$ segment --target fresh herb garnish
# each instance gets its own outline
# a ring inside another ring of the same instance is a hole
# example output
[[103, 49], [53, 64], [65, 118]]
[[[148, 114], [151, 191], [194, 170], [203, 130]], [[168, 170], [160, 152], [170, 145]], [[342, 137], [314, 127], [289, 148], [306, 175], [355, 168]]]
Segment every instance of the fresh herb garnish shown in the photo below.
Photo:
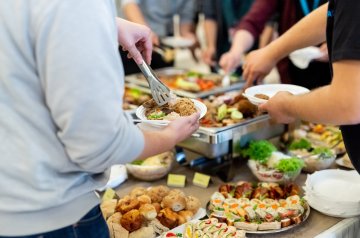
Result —
[[142, 165], [144, 161], [145, 160], [136, 160], [132, 162], [131, 163], [131, 164], [136, 165]]
[[303, 138], [302, 139], [295, 141], [292, 142], [289, 147], [290, 150], [305, 149], [307, 150], [311, 148], [312, 147], [310, 142], [307, 140]]
[[317, 155], [318, 153], [319, 157], [323, 158], [330, 157], [332, 157], [334, 155], [332, 151], [328, 148], [324, 147], [319, 147], [315, 148], [312, 152], [312, 154], [316, 154]]
[[284, 173], [292, 173], [301, 170], [304, 166], [304, 161], [298, 158], [291, 158], [287, 159], [283, 159], [276, 165], [276, 169]]
[[243, 155], [247, 156], [248, 157], [253, 160], [257, 161], [262, 164], [268, 163], [267, 162], [270, 157], [272, 153], [272, 152], [276, 151], [276, 147], [271, 143], [265, 140], [261, 140], [259, 141], [254, 141], [250, 142], [249, 147], [243, 151]]

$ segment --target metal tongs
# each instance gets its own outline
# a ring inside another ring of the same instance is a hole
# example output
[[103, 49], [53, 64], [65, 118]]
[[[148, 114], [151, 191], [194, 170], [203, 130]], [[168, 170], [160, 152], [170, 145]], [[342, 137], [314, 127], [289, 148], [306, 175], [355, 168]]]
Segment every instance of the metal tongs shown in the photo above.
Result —
[[163, 84], [155, 74], [149, 65], [143, 60], [142, 64], [138, 64], [138, 66], [144, 75], [147, 80], [148, 81], [153, 98], [158, 105], [161, 106], [169, 102], [171, 98], [171, 95], [170, 90], [167, 86]]

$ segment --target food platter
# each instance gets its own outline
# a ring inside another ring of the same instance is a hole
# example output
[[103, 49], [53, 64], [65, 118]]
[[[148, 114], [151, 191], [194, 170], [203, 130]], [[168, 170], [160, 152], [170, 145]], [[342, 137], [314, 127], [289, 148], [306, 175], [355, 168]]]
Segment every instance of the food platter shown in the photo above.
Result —
[[[282, 232], [287, 231], [296, 227], [303, 224], [308, 218], [310, 214], [310, 207], [308, 203], [306, 203], [306, 207], [304, 215], [301, 223], [297, 224], [289, 225], [291, 226], [286, 227], [276, 230], [255, 231], [246, 231], [246, 233], [253, 234], [271, 234], [278, 233]], [[212, 216], [211, 215], [211, 211], [209, 209], [210, 201], [209, 201], [206, 206], [206, 212], [208, 217]]]

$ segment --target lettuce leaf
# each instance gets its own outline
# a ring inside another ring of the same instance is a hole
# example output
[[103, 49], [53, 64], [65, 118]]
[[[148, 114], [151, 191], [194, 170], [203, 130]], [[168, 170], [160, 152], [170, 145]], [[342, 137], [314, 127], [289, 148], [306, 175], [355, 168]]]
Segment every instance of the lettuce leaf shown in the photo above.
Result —
[[261, 140], [259, 141], [254, 141], [250, 142], [249, 147], [243, 151], [243, 155], [250, 158], [251, 159], [257, 161], [262, 164], [268, 163], [267, 162], [272, 153], [273, 152], [277, 150], [275, 146], [271, 143], [265, 140]]

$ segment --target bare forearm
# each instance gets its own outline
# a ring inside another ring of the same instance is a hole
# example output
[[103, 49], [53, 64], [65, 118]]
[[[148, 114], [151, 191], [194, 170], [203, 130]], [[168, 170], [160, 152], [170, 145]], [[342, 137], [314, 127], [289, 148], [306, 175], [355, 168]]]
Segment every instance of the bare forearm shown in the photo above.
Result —
[[285, 57], [295, 50], [309, 46], [320, 44], [326, 40], [326, 30], [327, 12], [328, 4], [324, 4], [319, 8], [300, 21], [275, 41], [270, 44], [268, 50], [271, 51], [276, 61], [277, 61]]
[[124, 6], [123, 9], [124, 14], [127, 20], [140, 24], [145, 25], [147, 25], [147, 23], [139, 7], [136, 3], [129, 3]]
[[334, 77], [331, 85], [323, 87], [306, 95], [300, 96], [293, 96], [285, 103], [285, 107], [289, 114], [294, 117], [298, 117], [305, 120], [313, 122], [335, 124], [339, 125], [360, 123], [360, 102], [358, 99], [358, 93], [360, 89], [360, 62], [350, 61], [334, 63]]
[[245, 30], [240, 30], [236, 32], [232, 41], [232, 45], [230, 51], [239, 55], [242, 55], [249, 50], [250, 50], [254, 43], [254, 39], [255, 40], [251, 33]]
[[185, 36], [194, 35], [194, 25], [191, 23], [181, 23], [180, 26], [180, 34], [181, 36]]
[[161, 131], [143, 131], [145, 142], [144, 150], [143, 151], [139, 157], [139, 159], [143, 159], [163, 152], [172, 149], [175, 145], [175, 141], [173, 137], [174, 136], [169, 136], [167, 132]]
[[217, 23], [213, 20], [205, 20], [204, 25], [206, 27], [204, 27], [206, 42], [206, 46], [209, 48], [215, 48], [216, 44], [217, 25]]

